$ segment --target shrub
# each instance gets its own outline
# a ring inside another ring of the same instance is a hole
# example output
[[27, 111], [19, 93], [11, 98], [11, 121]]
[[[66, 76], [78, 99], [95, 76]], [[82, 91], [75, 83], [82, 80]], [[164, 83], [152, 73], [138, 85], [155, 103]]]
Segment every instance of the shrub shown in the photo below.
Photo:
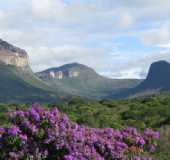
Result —
[[15, 111], [10, 114], [12, 126], [7, 128], [0, 128], [0, 159], [11, 160], [32, 160], [30, 159], [39, 160], [151, 160], [148, 156], [150, 152], [154, 152], [157, 145], [157, 141], [159, 138], [159, 133], [155, 132], [150, 129], [146, 129], [142, 134], [138, 132], [135, 128], [131, 128], [131, 127], [119, 130], [115, 130], [110, 128], [99, 129], [87, 127], [82, 125], [79, 125], [69, 120], [69, 118], [63, 113], [59, 112], [57, 108], [54, 108], [50, 110], [44, 109], [37, 105], [33, 105], [31, 108], [25, 111]]

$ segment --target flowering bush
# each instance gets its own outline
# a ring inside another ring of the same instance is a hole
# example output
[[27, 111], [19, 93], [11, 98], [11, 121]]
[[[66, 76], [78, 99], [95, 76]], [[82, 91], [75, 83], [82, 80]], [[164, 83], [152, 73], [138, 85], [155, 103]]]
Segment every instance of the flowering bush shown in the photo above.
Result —
[[140, 134], [135, 128], [128, 128], [120, 130], [114, 130], [110, 128], [101, 129], [91, 128], [84, 126], [82, 126], [70, 121], [68, 117], [64, 114], [59, 112], [57, 108], [52, 109], [48, 110], [42, 108], [37, 105], [33, 105], [29, 110], [25, 111], [18, 111], [12, 112], [10, 116], [12, 124], [11, 128], [0, 128], [0, 159], [7, 160], [148, 160], [152, 159], [148, 157], [148, 152], [154, 152], [156, 147], [156, 143], [159, 138], [159, 133], [155, 132], [150, 129], [145, 129], [144, 133]]

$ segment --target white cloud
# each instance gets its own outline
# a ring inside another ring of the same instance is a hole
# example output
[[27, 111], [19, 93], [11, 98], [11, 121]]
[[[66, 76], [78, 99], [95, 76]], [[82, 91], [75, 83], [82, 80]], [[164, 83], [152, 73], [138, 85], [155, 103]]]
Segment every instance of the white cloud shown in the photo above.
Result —
[[[144, 0], [140, 1], [130, 0], [101, 0], [87, 1], [71, 0], [68, 4], [61, 0], [33, 0], [29, 1], [25, 0], [8, 0], [0, 2], [0, 37], [18, 46], [26, 49], [30, 56], [31, 64], [34, 70], [41, 70], [52, 66], [56, 66], [75, 61], [86, 64], [94, 68], [99, 72], [112, 77], [138, 77], [147, 71], [149, 64], [153, 61], [161, 59], [165, 59], [169, 60], [169, 54], [156, 53], [148, 55], [149, 56], [143, 55], [131, 56], [134, 54], [127, 54], [131, 51], [124, 52], [126, 48], [122, 50], [122, 45], [117, 45], [116, 39], [122, 36], [135, 36], [144, 43], [147, 47], [166, 48], [168, 51], [170, 47], [170, 21], [169, 16], [170, 0]], [[111, 52], [116, 48], [116, 55]]]
[[133, 25], [135, 21], [135, 17], [130, 14], [131, 13], [126, 12], [120, 15], [120, 20], [119, 25], [121, 26], [128, 27]]
[[142, 68], [138, 68], [138, 66], [135, 67], [137, 68], [133, 68], [126, 70], [126, 69], [119, 72], [113, 74], [113, 77], [115, 77], [119, 79], [124, 79], [125, 78], [129, 79], [133, 78], [140, 79], [142, 77], [143, 79], [142, 75], [143, 76], [142, 74], [143, 70]]
[[133, 60], [130, 56], [128, 59], [125, 63], [121, 64], [116, 68], [117, 72], [111, 73], [112, 77], [123, 78], [145, 78], [147, 75], [150, 65], [154, 62], [162, 60], [166, 60], [166, 61], [170, 62], [170, 51], [166, 52], [158, 53], [153, 53], [149, 55], [145, 55], [137, 58], [133, 57]]
[[4, 23], [4, 21], [5, 17], [4, 19], [5, 16], [3, 12], [1, 10], [0, 12], [0, 25], [1, 27]]
[[141, 34], [143, 35], [139, 35], [141, 36], [141, 40], [144, 41], [142, 42], [148, 45], [156, 46], [164, 48], [167, 48], [169, 46], [170, 42], [170, 25], [168, 24], [162, 24], [164, 25], [157, 27], [159, 28], [155, 28], [147, 31], [143, 31], [145, 32]]
[[51, 48], [45, 47], [33, 48], [31, 47], [27, 48], [27, 50], [29, 54], [30, 59], [32, 68], [35, 70], [33, 71], [39, 71], [47, 68], [47, 66], [50, 67], [56, 67], [66, 63], [78, 62], [84, 64], [86, 64], [94, 68], [99, 71], [103, 69], [105, 70], [108, 66], [108, 57], [104, 54], [108, 52], [104, 49], [100, 48], [88, 48], [73, 46], [57, 46], [59, 47]]
[[64, 12], [65, 5], [64, 1], [60, 0], [32, 0], [32, 10], [33, 14], [39, 18], [50, 18], [55, 17], [59, 15], [61, 16]]

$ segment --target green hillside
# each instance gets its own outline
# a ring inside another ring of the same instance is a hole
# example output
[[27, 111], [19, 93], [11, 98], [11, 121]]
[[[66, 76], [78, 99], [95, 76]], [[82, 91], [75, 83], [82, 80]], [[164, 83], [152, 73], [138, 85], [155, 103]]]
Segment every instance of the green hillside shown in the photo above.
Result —
[[34, 77], [34, 75], [26, 71], [24, 71], [20, 69], [13, 66], [8, 66], [1, 63], [0, 66], [0, 103], [19, 103], [24, 102], [22, 103], [40, 102], [53, 102], [60, 101], [61, 99], [61, 97], [52, 91], [50, 91], [49, 87], [43, 82]]
[[[60, 67], [47, 69], [47, 70], [40, 72], [36, 74], [39, 78], [46, 82], [54, 88], [56, 88], [56, 89], [75, 96], [79, 96], [92, 99], [102, 99], [107, 98], [110, 94], [111, 93], [121, 91], [125, 88], [130, 88], [134, 87], [139, 84], [142, 80], [132, 79], [113, 79], [102, 76], [97, 73], [91, 68], [87, 66], [77, 63], [70, 63], [72, 64], [67, 64]], [[50, 72], [57, 74], [58, 72], [63, 73], [63, 77], [60, 79], [56, 77], [52, 77], [50, 76]], [[74, 72], [78, 73], [78, 76], [74, 76], [70, 77], [68, 73], [74, 73]]]

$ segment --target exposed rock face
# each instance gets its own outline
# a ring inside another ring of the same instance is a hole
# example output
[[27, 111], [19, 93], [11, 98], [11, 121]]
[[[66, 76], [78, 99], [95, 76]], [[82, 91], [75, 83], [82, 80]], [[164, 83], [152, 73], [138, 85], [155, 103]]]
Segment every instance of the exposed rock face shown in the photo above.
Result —
[[120, 98], [135, 97], [149, 95], [160, 93], [162, 91], [170, 91], [170, 63], [169, 63], [166, 61], [158, 61], [151, 64], [151, 65], [146, 79], [142, 81], [139, 85], [131, 89], [129, 89], [125, 91], [119, 93], [112, 96], [110, 97], [113, 98]]
[[69, 77], [78, 77], [80, 73], [77, 71], [70, 71], [69, 73]]
[[146, 80], [143, 81], [138, 87], [138, 88], [147, 89], [165, 89], [170, 88], [170, 63], [169, 63], [165, 61], [160, 61], [152, 63], [151, 67], [150, 67], [148, 75], [146, 79]]
[[51, 71], [50, 70], [49, 75], [51, 78], [63, 79], [64, 76], [62, 71], [54, 72], [55, 71]]
[[48, 77], [60, 79], [66, 78], [69, 78], [78, 77], [80, 73], [77, 71], [49, 71], [49, 73], [46, 73], [50, 76]]
[[28, 56], [26, 52], [26, 51], [12, 45], [7, 42], [0, 39], [0, 61], [8, 65], [13, 65], [19, 67], [24, 67], [28, 66]]
[[36, 73], [37, 76], [55, 89], [57, 90], [61, 90], [65, 93], [67, 93], [74, 96], [78, 96], [85, 97], [91, 99], [98, 99], [96, 100], [106, 99], [111, 93], [115, 93], [120, 91], [125, 88], [131, 88], [137, 86], [140, 82], [140, 80], [135, 80], [123, 79], [125, 80], [112, 79], [99, 75], [95, 70], [85, 65], [77, 63], [69, 63], [71, 64], [66, 64], [62, 66], [58, 67], [50, 68], [44, 71]]
[[88, 68], [83, 65], [76, 63], [71, 63], [73, 64], [69, 64], [56, 68], [52, 68], [42, 72], [37, 73], [38, 76], [42, 78], [49, 79], [49, 78], [63, 80], [61, 79], [68, 78], [75, 78], [80, 76], [82, 72], [82, 69], [83, 71], [85, 67], [85, 69]]

